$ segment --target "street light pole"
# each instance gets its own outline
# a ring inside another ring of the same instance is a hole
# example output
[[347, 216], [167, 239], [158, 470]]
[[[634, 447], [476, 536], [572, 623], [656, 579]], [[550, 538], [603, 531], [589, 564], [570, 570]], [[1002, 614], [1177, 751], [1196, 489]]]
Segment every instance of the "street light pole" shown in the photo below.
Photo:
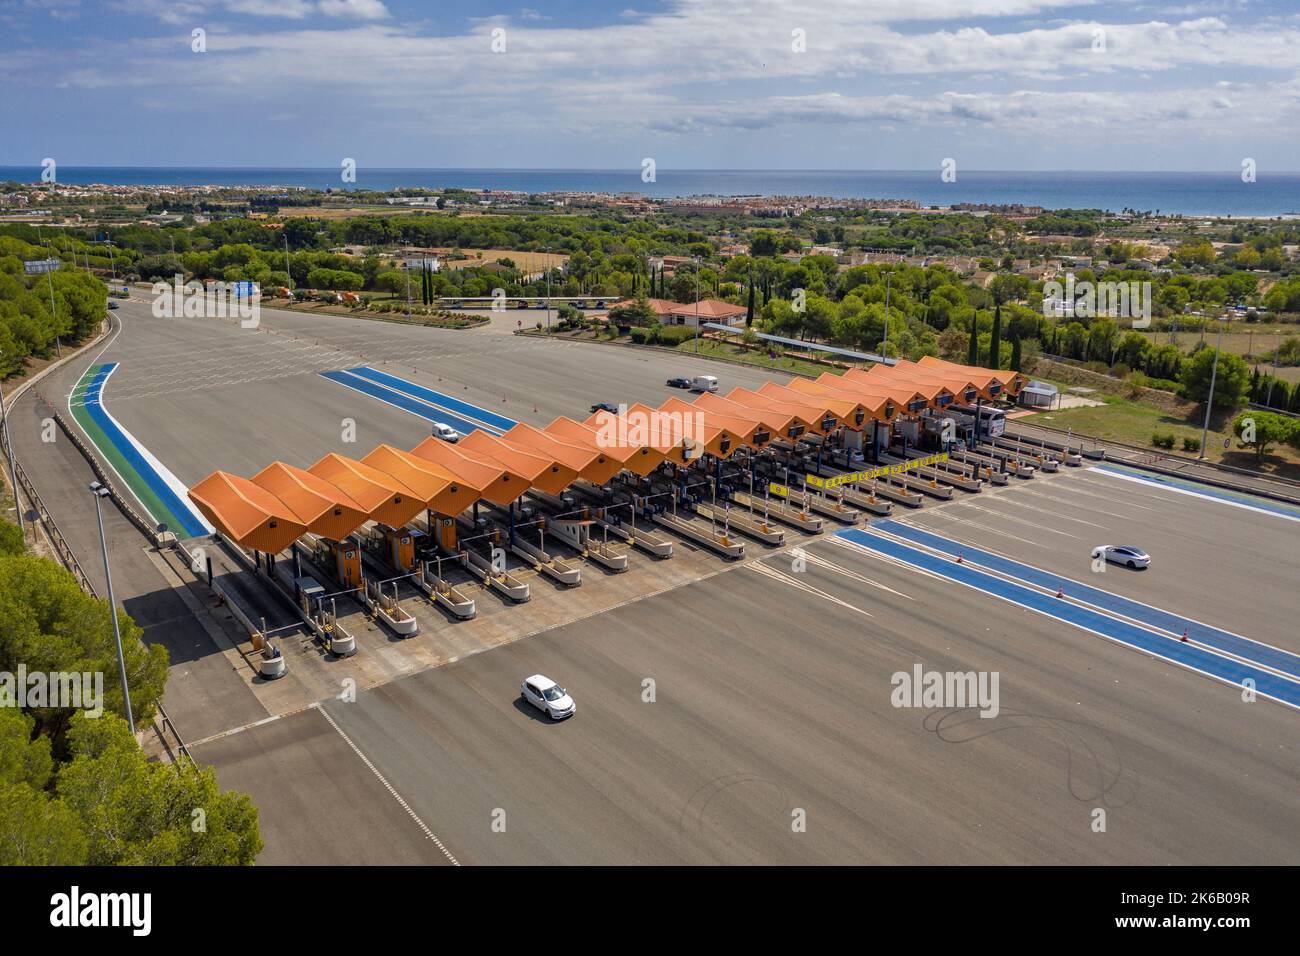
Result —
[[698, 257], [695, 257], [695, 283], [695, 334], [694, 351], [698, 355], [698, 346], [700, 334], [699, 302], [699, 278], [700, 266]]
[[892, 277], [892, 272], [887, 275], [884, 324], [884, 336], [882, 344], [882, 356], [887, 358], [887, 352], [889, 325], [889, 310], [890, 288]]
[[1212, 409], [1214, 392], [1217, 376], [1217, 369], [1223, 333], [1223, 318], [1220, 316], [1219, 331], [1212, 371], [1212, 375], [1203, 427], [1201, 445], [1198, 460], [1204, 460], [1206, 456], [1206, 443], [1208, 431], [1208, 426]]
[[110, 568], [100, 500], [109, 495], [109, 490], [97, 481], [88, 486], [94, 496], [107, 585], [108, 597], [113, 625], [119, 668], [119, 672], [124, 699], [125, 714], [132, 737], [135, 737], [135, 728], [129, 694], [128, 682]]

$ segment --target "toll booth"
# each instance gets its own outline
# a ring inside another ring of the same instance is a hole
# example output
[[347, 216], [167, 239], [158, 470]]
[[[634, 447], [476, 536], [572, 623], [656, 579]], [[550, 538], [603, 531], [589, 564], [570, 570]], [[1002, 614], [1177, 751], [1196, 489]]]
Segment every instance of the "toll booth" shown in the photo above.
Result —
[[311, 576], [304, 576], [294, 579], [302, 608], [310, 617], [316, 613], [318, 600], [327, 594], [326, 589]]
[[353, 536], [349, 536], [345, 541], [324, 540], [323, 543], [328, 550], [327, 562], [340, 586], [344, 588], [359, 588], [363, 585], [361, 551], [360, 544]]
[[384, 553], [390, 567], [403, 571], [411, 571], [415, 566], [416, 555], [422, 548], [420, 540], [426, 536], [423, 531], [407, 528], [395, 528], [380, 524], [379, 528], [384, 538]]
[[457, 522], [454, 516], [450, 517], [441, 515], [436, 517], [435, 526], [435, 533], [438, 547], [449, 553], [455, 553], [458, 549]]

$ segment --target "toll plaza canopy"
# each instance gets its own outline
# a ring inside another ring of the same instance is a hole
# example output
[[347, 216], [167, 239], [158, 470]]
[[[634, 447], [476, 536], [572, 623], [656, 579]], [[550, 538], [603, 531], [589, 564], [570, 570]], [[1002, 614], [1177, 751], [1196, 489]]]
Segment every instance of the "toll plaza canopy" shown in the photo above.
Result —
[[305, 533], [308, 526], [277, 495], [242, 477], [217, 471], [189, 489], [189, 497], [212, 524], [237, 543], [252, 550], [279, 553]]
[[430, 436], [410, 452], [383, 443], [359, 461], [330, 452], [306, 470], [276, 461], [248, 479], [217, 470], [190, 489], [188, 495], [217, 530], [241, 546], [277, 554], [307, 532], [340, 541], [370, 520], [400, 528], [425, 510], [453, 517], [480, 500], [507, 505], [532, 488], [556, 496], [579, 478], [602, 486], [624, 470], [647, 476], [666, 459], [686, 465], [703, 453], [726, 459], [742, 448], [761, 450], [775, 436], [826, 435], [842, 425], [860, 429], [868, 418], [884, 422], [954, 400], [967, 400], [973, 388], [979, 396], [1017, 395], [1026, 382], [1019, 373], [975, 368], [925, 357], [921, 361], [820, 376], [816, 381], [797, 379], [784, 386], [770, 381], [756, 390], [735, 388], [724, 397], [705, 392], [693, 403], [670, 397], [658, 409], [635, 403], [622, 416], [599, 411], [583, 422], [560, 416], [543, 429], [520, 423], [500, 438], [476, 430], [452, 445]]
[[664, 452], [647, 444], [604, 440], [595, 428], [563, 416], [557, 418], [545, 428], [548, 433], [577, 444], [589, 444], [621, 463], [623, 468], [641, 476], [649, 475], [665, 458]]
[[305, 523], [308, 531], [332, 539], [341, 540], [369, 520], [369, 511], [339, 487], [303, 469], [280, 462], [274, 462], [251, 479], [252, 483], [275, 495]]

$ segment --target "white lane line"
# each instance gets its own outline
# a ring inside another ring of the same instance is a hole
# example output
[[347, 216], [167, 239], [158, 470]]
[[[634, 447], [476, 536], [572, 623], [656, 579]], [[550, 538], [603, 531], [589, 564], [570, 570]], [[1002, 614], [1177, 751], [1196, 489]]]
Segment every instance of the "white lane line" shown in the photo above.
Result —
[[[1055, 519], [1071, 521], [1097, 528], [1103, 526], [1092, 522], [1062, 514], [1058, 512], [1032, 506], [1020, 501], [1006, 502], [1012, 507], [1050, 516]], [[983, 499], [990, 502], [999, 501], [996, 497]]]
[[1001, 513], [968, 501], [962, 503], [965, 506], [1003, 521], [1009, 521], [1028, 526], [1034, 529], [1072, 538], [1078, 537], [1072, 534], [1012, 515]]
[[1132, 520], [1131, 516], [1107, 511], [1090, 504], [1086, 505], [1053, 496], [1040, 491], [1025, 489], [1022, 494], [1046, 499], [1071, 508], [1084, 509], [1091, 513], [1102, 514], [1124, 520]]
[[804, 554], [806, 560], [813, 565], [850, 578], [859, 582], [872, 586], [908, 600], [915, 600], [911, 596], [826, 559], [813, 554], [805, 549]]
[[397, 802], [416, 823], [425, 834], [454, 866], [461, 866], [459, 862], [439, 839], [419, 817], [404, 799], [397, 792], [380, 772], [339, 726], [327, 711], [316, 702], [310, 706], [317, 710], [368, 768]]
[[927, 515], [942, 517], [964, 525], [1017, 541], [1034, 547], [1043, 548], [1048, 547], [1045, 543], [1023, 538], [999, 528], [993, 527], [937, 509], [908, 516], [918, 527], [924, 527], [920, 520]]
[[[1294, 521], [1300, 521], [1300, 517], [1264, 508], [1254, 506], [1246, 502], [1234, 500], [1179, 487], [1157, 483], [1139, 476], [1105, 471], [1096, 473], [1128, 482], [1135, 483], [1157, 490], [1175, 493], [1207, 501], [1219, 503], [1264, 515]], [[1156, 495], [1167, 500], [1167, 495]]]
[[747, 567], [765, 576], [800, 590], [814, 595], [846, 609], [854, 611], [868, 617], [874, 617], [871, 613], [840, 599], [805, 582], [799, 581], [779, 570], [762, 564], [760, 560], [747, 565]]

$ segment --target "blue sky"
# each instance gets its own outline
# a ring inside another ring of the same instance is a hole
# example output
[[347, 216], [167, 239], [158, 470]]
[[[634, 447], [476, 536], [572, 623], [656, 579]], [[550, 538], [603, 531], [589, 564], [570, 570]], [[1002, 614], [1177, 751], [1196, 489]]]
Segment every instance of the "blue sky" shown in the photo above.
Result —
[[[663, 168], [932, 169], [950, 156], [964, 169], [1237, 170], [1248, 156], [1263, 170], [1300, 170], [1300, 6], [1280, 0], [1187, 0], [1081, 3], [1076, 0], [751, 0], [640, 0], [425, 3], [390, 0], [0, 0], [0, 165], [34, 166], [47, 156], [64, 165], [212, 165], [336, 167], [344, 156], [370, 167], [638, 167], [646, 156]], [[194, 30], [204, 30], [206, 50], [194, 51]]]

